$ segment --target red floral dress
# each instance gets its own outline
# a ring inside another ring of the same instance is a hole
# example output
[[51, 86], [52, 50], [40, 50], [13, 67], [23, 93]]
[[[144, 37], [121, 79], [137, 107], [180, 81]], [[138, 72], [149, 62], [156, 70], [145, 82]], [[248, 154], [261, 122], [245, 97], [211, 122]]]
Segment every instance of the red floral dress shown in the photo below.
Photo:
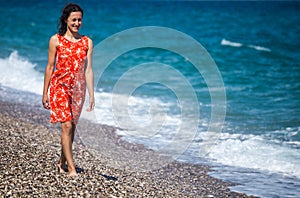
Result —
[[88, 36], [83, 36], [78, 42], [73, 42], [68, 40], [63, 36], [57, 34], [58, 39], [58, 43], [56, 57], [56, 70], [53, 74], [51, 78], [50, 85], [50, 95], [49, 99], [50, 107], [50, 123], [71, 121], [76, 124], [78, 121], [81, 112], [85, 97], [86, 88], [85, 75], [86, 59], [88, 48]]

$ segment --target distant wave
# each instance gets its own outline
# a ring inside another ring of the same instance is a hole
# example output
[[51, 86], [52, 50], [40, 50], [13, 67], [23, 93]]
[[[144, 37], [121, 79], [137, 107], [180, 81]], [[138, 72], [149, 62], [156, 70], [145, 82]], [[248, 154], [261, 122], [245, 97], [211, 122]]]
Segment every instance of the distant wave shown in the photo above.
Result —
[[235, 47], [239, 47], [243, 46], [243, 44], [235, 42], [229, 41], [225, 39], [222, 39], [221, 44], [221, 45], [225, 45]]
[[250, 45], [247, 47], [253, 48], [259, 51], [266, 51], [270, 52], [272, 51], [268, 48], [262, 47], [260, 46]]
[[247, 45], [242, 43], [230, 41], [223, 38], [221, 42], [221, 45], [235, 47], [240, 47], [244, 46], [247, 47], [252, 48], [259, 51], [265, 51], [270, 52], [272, 51], [268, 48], [260, 46], [254, 45]]

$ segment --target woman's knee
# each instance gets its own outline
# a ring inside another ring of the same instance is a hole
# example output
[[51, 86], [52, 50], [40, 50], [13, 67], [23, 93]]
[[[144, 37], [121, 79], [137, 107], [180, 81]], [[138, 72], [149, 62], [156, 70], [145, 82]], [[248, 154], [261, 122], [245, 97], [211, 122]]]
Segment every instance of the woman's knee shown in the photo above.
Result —
[[71, 131], [73, 127], [73, 125], [71, 121], [66, 121], [68, 122], [63, 122], [62, 125], [62, 130], [67, 132], [71, 132]]

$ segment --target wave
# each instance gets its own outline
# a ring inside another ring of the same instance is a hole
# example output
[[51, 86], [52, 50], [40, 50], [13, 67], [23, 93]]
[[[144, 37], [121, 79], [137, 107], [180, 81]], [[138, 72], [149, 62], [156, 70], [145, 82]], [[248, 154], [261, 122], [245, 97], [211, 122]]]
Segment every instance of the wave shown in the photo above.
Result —
[[236, 167], [259, 170], [264, 171], [271, 173], [279, 173], [290, 176], [295, 176], [300, 178], [300, 160], [300, 154], [298, 149], [293, 148], [279, 144], [275, 143], [271, 140], [259, 135], [232, 134], [226, 133], [221, 133], [218, 140], [217, 144], [212, 147], [208, 155], [209, 158], [218, 163], [231, 166]]
[[227, 46], [225, 45], [235, 47], [240, 47], [244, 45], [241, 43], [240, 43], [229, 41], [223, 38], [221, 42], [221, 45], [223, 45]]
[[247, 47], [252, 48], [259, 51], [265, 51], [270, 52], [272, 51], [268, 48], [260, 46], [254, 45], [247, 45], [242, 43], [230, 41], [223, 38], [221, 41], [221, 45], [235, 47], [243, 47], [243, 46]]
[[259, 46], [251, 45], [250, 45], [247, 47], [253, 48], [259, 51], [265, 51], [270, 52], [272, 51], [268, 48]]
[[0, 84], [17, 90], [26, 91], [34, 93], [41, 95], [43, 90], [43, 76], [41, 73], [34, 69], [36, 66], [36, 64], [32, 63], [26, 59], [20, 56], [19, 55], [17, 51], [13, 51], [8, 58], [2, 59], [1, 57], [0, 62], [0, 68], [2, 75], [0, 79]]

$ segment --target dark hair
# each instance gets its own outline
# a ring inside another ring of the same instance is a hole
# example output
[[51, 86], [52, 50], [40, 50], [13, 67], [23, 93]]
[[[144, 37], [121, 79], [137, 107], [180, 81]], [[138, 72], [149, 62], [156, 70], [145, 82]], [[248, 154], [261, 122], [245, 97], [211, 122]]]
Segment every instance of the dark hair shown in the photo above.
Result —
[[62, 36], [66, 33], [67, 29], [67, 25], [66, 21], [70, 15], [72, 11], [73, 12], [81, 12], [83, 16], [83, 10], [80, 6], [76, 4], [70, 3], [71, 4], [67, 4], [64, 8], [62, 12], [62, 14], [59, 21], [58, 28], [58, 34], [62, 35]]

